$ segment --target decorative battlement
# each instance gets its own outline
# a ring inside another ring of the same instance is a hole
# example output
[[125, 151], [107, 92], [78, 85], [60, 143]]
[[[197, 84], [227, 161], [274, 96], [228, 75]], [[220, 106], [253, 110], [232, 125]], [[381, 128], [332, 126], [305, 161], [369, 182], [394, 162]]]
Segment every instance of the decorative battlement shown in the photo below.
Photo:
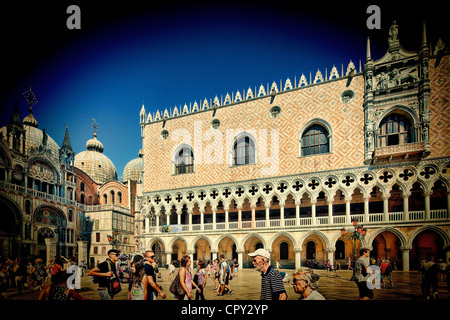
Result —
[[[214, 99], [208, 99], [206, 98], [202, 101], [186, 104], [167, 109], [163, 111], [157, 110], [153, 112], [146, 113], [145, 108], [143, 103], [140, 113], [140, 123], [143, 124], [161, 121], [172, 118], [203, 111], [203, 110], [214, 109], [236, 103], [273, 95], [295, 89], [310, 86], [319, 83], [335, 79], [340, 79], [348, 76], [352, 70], [357, 70], [351, 59], [344, 74], [344, 65], [341, 66], [341, 75], [335, 65], [333, 66], [330, 73], [325, 68], [325, 75], [318, 69], [313, 80], [311, 71], [309, 77], [309, 81], [303, 73], [298, 81], [295, 76], [293, 84], [289, 77], [284, 83], [281, 79], [279, 85], [273, 80], [269, 90], [269, 83], [265, 86], [261, 84], [259, 88], [255, 87], [253, 91], [251, 88], [236, 91], [236, 93], [232, 92], [231, 95], [227, 93], [224, 98], [222, 94], [220, 98], [216, 95]], [[361, 60], [359, 66], [359, 73], [361, 73]]]

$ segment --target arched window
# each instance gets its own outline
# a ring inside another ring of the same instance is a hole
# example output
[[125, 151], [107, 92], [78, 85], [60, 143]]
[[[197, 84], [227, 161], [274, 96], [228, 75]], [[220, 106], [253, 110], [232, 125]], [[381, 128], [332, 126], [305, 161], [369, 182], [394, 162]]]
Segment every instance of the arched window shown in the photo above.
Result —
[[389, 115], [382, 120], [380, 124], [379, 147], [384, 147], [389, 146], [400, 145], [408, 143], [413, 142], [413, 136], [411, 132], [411, 120], [410, 122], [406, 116], [395, 113]]
[[118, 197], [118, 203], [122, 203], [122, 193], [120, 192], [117, 193]]
[[115, 194], [113, 190], [110, 191], [111, 197], [111, 204], [115, 204]]
[[192, 148], [185, 146], [183, 146], [177, 153], [174, 161], [175, 167], [175, 175], [187, 173], [193, 173], [194, 171], [194, 157]]
[[306, 156], [327, 153], [330, 151], [329, 140], [329, 133], [327, 129], [323, 126], [318, 124], [313, 124], [304, 131], [301, 138], [301, 155]]
[[256, 163], [255, 150], [255, 144], [253, 140], [248, 135], [244, 135], [237, 138], [234, 144], [233, 149], [233, 165], [243, 165], [254, 164]]

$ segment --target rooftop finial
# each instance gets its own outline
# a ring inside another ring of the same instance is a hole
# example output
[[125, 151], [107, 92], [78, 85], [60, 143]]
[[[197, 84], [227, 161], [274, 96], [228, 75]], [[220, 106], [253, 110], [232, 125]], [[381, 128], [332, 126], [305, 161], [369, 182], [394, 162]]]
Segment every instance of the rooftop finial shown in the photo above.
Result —
[[93, 134], [95, 138], [97, 135], [97, 133], [99, 129], [98, 128], [98, 124], [97, 124], [95, 119], [92, 120], [95, 121], [91, 124], [93, 132], [95, 133]]
[[370, 39], [371, 38], [367, 37], [367, 43], [366, 52], [367, 50], [366, 55], [366, 61], [369, 60], [371, 60], [371, 56], [370, 43]]
[[29, 104], [30, 108], [30, 112], [32, 112], [32, 106], [36, 104], [37, 104], [38, 100], [36, 99], [35, 95], [32, 90], [30, 84], [28, 91], [25, 91], [23, 94], [25, 98]]

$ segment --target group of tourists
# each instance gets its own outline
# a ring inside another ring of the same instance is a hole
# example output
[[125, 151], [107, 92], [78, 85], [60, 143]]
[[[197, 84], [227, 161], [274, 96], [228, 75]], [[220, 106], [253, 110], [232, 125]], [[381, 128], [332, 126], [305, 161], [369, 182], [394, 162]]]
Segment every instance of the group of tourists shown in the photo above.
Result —
[[[19, 295], [25, 292], [29, 292], [42, 291], [46, 285], [50, 285], [57, 277], [57, 273], [66, 274], [66, 272], [71, 265], [77, 264], [74, 257], [68, 259], [63, 256], [55, 256], [54, 258], [49, 260], [48, 264], [44, 264], [43, 259], [38, 257], [25, 259], [20, 258], [0, 257], [0, 287], [1, 299], [5, 299], [7, 298], [6, 294], [8, 289], [15, 288]], [[81, 272], [88, 267], [84, 261], [80, 264]]]
[[423, 261], [422, 259], [419, 271], [422, 275], [422, 281], [421, 285], [422, 295], [425, 299], [430, 300], [438, 300], [438, 288], [439, 278], [442, 282], [446, 282], [448, 292], [450, 295], [450, 258], [449, 261], [449, 265], [440, 259], [436, 263], [434, 256], [428, 255]]
[[[235, 258], [230, 264], [223, 254], [219, 254], [219, 259], [206, 263], [200, 259], [193, 267], [190, 255], [186, 255], [181, 258], [179, 271], [177, 272], [173, 261], [168, 266], [170, 286], [166, 294], [157, 282], [161, 277], [154, 252], [150, 250], [127, 258], [127, 272], [120, 268], [119, 258], [123, 258], [118, 249], [112, 249], [107, 252], [108, 258], [89, 271], [88, 275], [92, 277], [93, 282], [98, 285], [97, 292], [101, 300], [113, 300], [115, 295], [126, 289], [128, 300], [156, 300], [158, 296], [164, 300], [169, 293], [178, 300], [193, 299], [195, 289], [195, 300], [205, 300], [204, 292], [208, 281], [213, 282], [218, 297], [232, 294], [231, 279], [237, 277], [239, 265]], [[67, 300], [71, 299], [86, 300], [72, 287], [68, 287], [68, 280], [71, 275], [69, 268], [76, 263], [74, 258], [54, 257], [46, 266], [41, 258], [25, 261], [19, 258], [13, 259], [0, 257], [0, 277], [2, 298], [6, 299], [7, 288], [16, 287], [20, 295], [24, 289], [30, 291], [39, 291], [39, 300]], [[352, 278], [357, 286], [360, 300], [372, 300], [376, 284], [386, 287], [388, 280], [391, 287], [395, 286], [391, 275], [395, 268], [395, 263], [384, 258], [377, 260], [371, 259], [369, 249], [363, 248], [359, 252], [360, 256], [354, 263]], [[252, 264], [255, 270], [261, 273], [261, 300], [286, 300], [288, 296], [283, 283], [291, 282], [288, 274], [277, 270], [282, 267], [278, 260], [275, 268], [270, 264], [271, 257], [268, 250], [261, 248], [247, 255], [253, 259]], [[421, 286], [423, 297], [429, 300], [438, 299], [438, 280], [446, 282], [450, 292], [450, 266], [440, 260], [435, 263], [433, 255], [421, 262], [422, 282]], [[291, 284], [295, 293], [299, 294], [300, 300], [326, 300], [318, 290], [319, 276], [313, 268], [301, 267], [293, 275]], [[82, 271], [87, 268], [83, 260], [78, 269]], [[328, 260], [324, 264], [329, 273], [330, 265]], [[126, 279], [126, 285], [121, 284], [121, 278]]]

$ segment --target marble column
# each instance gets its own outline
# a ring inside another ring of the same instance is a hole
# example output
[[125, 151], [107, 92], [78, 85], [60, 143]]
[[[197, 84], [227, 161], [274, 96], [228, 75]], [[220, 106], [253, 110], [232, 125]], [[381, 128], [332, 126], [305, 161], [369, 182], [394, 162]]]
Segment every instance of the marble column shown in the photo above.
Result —
[[266, 215], [266, 228], [269, 227], [270, 227], [270, 203], [269, 205], [265, 205]]
[[242, 206], [239, 206], [237, 207], [238, 211], [238, 229], [242, 229]]
[[403, 221], [409, 221], [409, 195], [410, 197], [411, 193], [405, 193], [407, 194], [403, 194]]
[[244, 250], [241, 249], [237, 249], [236, 251], [238, 255], [238, 261], [239, 265], [238, 270], [242, 270], [243, 268], [243, 258]]
[[428, 221], [430, 218], [430, 195], [433, 193], [430, 191], [426, 191], [425, 193], [424, 191], [425, 203], [425, 221]]
[[257, 206], [252, 204], [251, 207], [252, 212], [251, 215], [251, 228], [254, 229], [256, 228], [256, 215], [255, 213], [256, 207]]
[[316, 205], [317, 201], [316, 199], [312, 199], [311, 202], [311, 213], [312, 225], [316, 225]]
[[301, 200], [297, 201], [296, 199], [295, 203], [296, 209], [296, 226], [299, 226], [300, 224], [300, 208]]
[[82, 261], [84, 260], [87, 264], [88, 262], [88, 252], [89, 248], [88, 247], [89, 241], [77, 241], [78, 251], [78, 265], [80, 266]]
[[302, 249], [300, 248], [294, 248], [295, 258], [295, 268], [297, 269], [301, 267], [301, 255]]
[[388, 199], [390, 198], [390, 194], [386, 195], [383, 194], [383, 221], [385, 222], [389, 221], [389, 214]]
[[56, 249], [57, 239], [55, 238], [45, 238], [45, 242], [47, 254], [47, 261], [44, 263], [47, 265], [51, 259], [55, 259], [53, 258], [57, 255], [56, 253]]
[[333, 224], [333, 200], [329, 200], [327, 201], [328, 207], [328, 217], [329, 221], [328, 222], [329, 224]]
[[410, 247], [402, 247], [400, 248], [402, 252], [402, 257], [403, 271], [409, 271], [410, 269], [409, 253], [412, 248]]

